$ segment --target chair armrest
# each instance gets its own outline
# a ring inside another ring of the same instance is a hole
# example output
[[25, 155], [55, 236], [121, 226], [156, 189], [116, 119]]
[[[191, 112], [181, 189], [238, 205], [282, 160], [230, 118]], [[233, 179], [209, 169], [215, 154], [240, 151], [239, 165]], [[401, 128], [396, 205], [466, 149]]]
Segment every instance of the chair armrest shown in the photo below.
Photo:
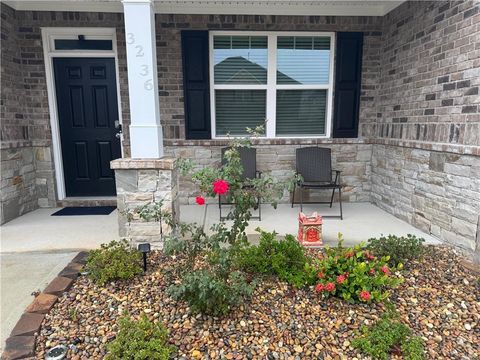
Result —
[[339, 170], [332, 170], [332, 172], [334, 172], [338, 174], [339, 174], [343, 171]]

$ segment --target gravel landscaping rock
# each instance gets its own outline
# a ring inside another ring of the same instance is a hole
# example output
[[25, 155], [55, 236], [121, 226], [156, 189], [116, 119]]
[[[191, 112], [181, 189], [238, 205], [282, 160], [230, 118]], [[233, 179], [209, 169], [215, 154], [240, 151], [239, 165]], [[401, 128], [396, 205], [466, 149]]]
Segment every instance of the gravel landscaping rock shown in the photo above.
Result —
[[[152, 252], [149, 257], [148, 273], [130, 282], [111, 283], [102, 288], [95, 285], [86, 277], [80, 276], [74, 284], [58, 301], [45, 319], [37, 342], [37, 359], [44, 359], [45, 351], [58, 344], [70, 345], [68, 358], [73, 360], [86, 359], [101, 359], [106, 355], [105, 344], [115, 338], [118, 318], [126, 312], [136, 317], [144, 311], [152, 321], [163, 321], [170, 333], [170, 340], [177, 348], [176, 359], [360, 359], [366, 358], [350, 345], [360, 326], [373, 324], [380, 316], [385, 307], [380, 304], [348, 304], [338, 299], [321, 300], [312, 289], [297, 290], [272, 278], [261, 283], [248, 303], [234, 310], [226, 317], [218, 318], [190, 314], [188, 307], [171, 299], [165, 291], [169, 284], [165, 272], [183, 260], [167, 258], [160, 252]], [[414, 334], [424, 338], [427, 359], [478, 359], [480, 352], [480, 288], [478, 276], [461, 266], [460, 259], [450, 247], [431, 248], [423, 261], [413, 263], [402, 273], [406, 281], [390, 297], [402, 318], [412, 329]]]

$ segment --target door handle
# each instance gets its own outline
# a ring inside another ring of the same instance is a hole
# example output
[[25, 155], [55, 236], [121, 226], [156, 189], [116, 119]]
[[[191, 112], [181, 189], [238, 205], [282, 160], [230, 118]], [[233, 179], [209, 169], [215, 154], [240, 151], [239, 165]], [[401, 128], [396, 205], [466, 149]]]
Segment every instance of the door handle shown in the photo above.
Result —
[[115, 120], [114, 125], [116, 130], [117, 129], [118, 131], [115, 135], [115, 136], [117, 139], [121, 139], [123, 131], [122, 130], [122, 124], [118, 121], [120, 120]]

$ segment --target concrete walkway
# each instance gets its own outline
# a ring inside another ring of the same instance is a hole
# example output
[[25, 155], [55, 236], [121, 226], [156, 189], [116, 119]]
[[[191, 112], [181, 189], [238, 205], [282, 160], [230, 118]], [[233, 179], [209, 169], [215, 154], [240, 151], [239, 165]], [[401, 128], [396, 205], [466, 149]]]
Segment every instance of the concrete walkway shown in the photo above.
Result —
[[1, 307], [0, 316], [0, 352], [1, 354], [6, 339], [25, 309], [33, 299], [32, 292], [43, 289], [70, 261], [78, 252], [18, 252], [16, 253], [4, 253], [0, 254], [1, 269], [1, 299], [0, 303]]
[[97, 248], [101, 244], [118, 238], [117, 212], [115, 211], [108, 215], [88, 216], [50, 216], [59, 209], [38, 209], [2, 225], [0, 229], [1, 294], [0, 331], [0, 354], [4, 346], [5, 341], [26, 307], [33, 299], [31, 293], [46, 286], [70, 261], [77, 254], [79, 250]]

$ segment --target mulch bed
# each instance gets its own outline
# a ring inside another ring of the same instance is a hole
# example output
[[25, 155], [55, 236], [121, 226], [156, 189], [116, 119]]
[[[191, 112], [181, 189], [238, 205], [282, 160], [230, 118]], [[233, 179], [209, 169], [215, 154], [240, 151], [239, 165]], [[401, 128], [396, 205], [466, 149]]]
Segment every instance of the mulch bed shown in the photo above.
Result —
[[[367, 358], [351, 347], [351, 342], [360, 326], [374, 323], [383, 312], [383, 305], [348, 304], [338, 299], [321, 300], [312, 289], [298, 290], [272, 279], [267, 280], [257, 287], [251, 300], [222, 319], [190, 314], [187, 306], [168, 297], [165, 291], [168, 286], [164, 271], [173, 268], [180, 259], [168, 259], [159, 252], [152, 252], [149, 257], [149, 272], [130, 282], [112, 283], [103, 288], [96, 286], [86, 277], [80, 276], [71, 289], [64, 294], [45, 318], [37, 343], [36, 358], [44, 359], [45, 351], [58, 344], [72, 345], [67, 359], [101, 359], [106, 355], [105, 344], [114, 338], [117, 330], [116, 320], [126, 311], [135, 316], [144, 311], [153, 321], [161, 321], [169, 328], [171, 342], [177, 347], [176, 359], [362, 359]], [[480, 288], [478, 275], [465, 269], [460, 263], [461, 258], [450, 248], [438, 247], [430, 250], [424, 261], [412, 263], [409, 269], [403, 271], [405, 282], [390, 296], [402, 318], [413, 330], [415, 334], [424, 337], [427, 359], [478, 359], [480, 352]]]

